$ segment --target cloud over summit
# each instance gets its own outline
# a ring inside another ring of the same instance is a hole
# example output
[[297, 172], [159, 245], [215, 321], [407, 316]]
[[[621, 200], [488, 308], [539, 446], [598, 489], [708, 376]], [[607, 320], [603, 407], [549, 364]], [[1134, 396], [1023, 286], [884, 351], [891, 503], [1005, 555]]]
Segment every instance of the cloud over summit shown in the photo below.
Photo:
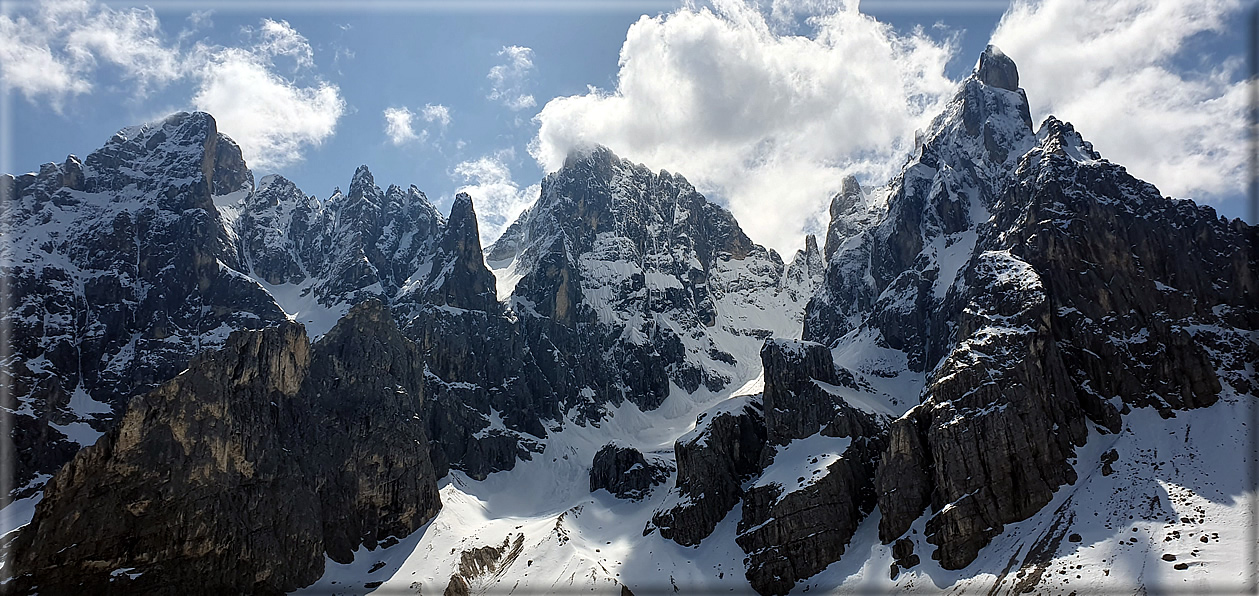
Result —
[[723, 197], [752, 238], [788, 254], [803, 243], [804, 233], [824, 227], [826, 204], [846, 173], [883, 182], [895, 157], [912, 147], [914, 130], [927, 124], [955, 86], [943, 71], [954, 50], [950, 40], [938, 41], [919, 31], [903, 35], [856, 9], [855, 3], [808, 17], [812, 35], [787, 33], [781, 22], [740, 1], [718, 1], [711, 9], [686, 7], [660, 17], [642, 17], [630, 27], [620, 54], [620, 70], [615, 88], [550, 100], [537, 117], [541, 128], [531, 151], [546, 171], [555, 171], [572, 148], [593, 144], [604, 144], [625, 158], [683, 174], [700, 189]]

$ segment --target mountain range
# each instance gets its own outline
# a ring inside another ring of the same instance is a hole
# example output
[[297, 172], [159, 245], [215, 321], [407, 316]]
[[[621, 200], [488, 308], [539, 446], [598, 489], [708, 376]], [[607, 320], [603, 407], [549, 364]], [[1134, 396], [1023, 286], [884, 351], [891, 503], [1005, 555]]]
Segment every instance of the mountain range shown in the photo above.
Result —
[[118, 132], [93, 154], [0, 180], [4, 402], [12, 476], [3, 490], [3, 592], [497, 593], [579, 591], [617, 594], [686, 591], [981, 590], [998, 593], [1245, 589], [1254, 585], [1256, 363], [1259, 359], [1259, 231], [1188, 200], [1171, 199], [1103, 157], [1069, 124], [1052, 117], [1035, 126], [1013, 61], [990, 45], [891, 181], [871, 189], [848, 177], [831, 199], [825, 239], [810, 237], [790, 260], [750, 240], [727, 209], [708, 200], [680, 175], [649, 170], [600, 147], [580, 149], [543, 180], [538, 198], [490, 247], [481, 246], [473, 197], [460, 193], [445, 216], [415, 186], [379, 188], [366, 165], [356, 169], [347, 190], [319, 200], [278, 174], [255, 180], [240, 149], [206, 113], [182, 113]]

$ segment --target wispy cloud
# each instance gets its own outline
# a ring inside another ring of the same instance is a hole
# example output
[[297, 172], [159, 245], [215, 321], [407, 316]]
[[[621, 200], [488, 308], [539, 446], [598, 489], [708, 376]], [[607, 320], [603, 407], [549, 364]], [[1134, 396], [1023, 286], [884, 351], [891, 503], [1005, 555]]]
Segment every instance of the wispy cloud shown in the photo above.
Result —
[[123, 79], [131, 82], [135, 93], [142, 96], [152, 87], [163, 85], [181, 76], [184, 69], [182, 57], [177, 49], [167, 44], [161, 34], [159, 21], [151, 8], [116, 10], [91, 2], [49, 1], [38, 4], [34, 13], [16, 15], [0, 14], [0, 75], [9, 86], [21, 92], [31, 101], [46, 100], [59, 110], [66, 97], [93, 91], [92, 74], [104, 63], [118, 68]]
[[386, 109], [382, 112], [386, 122], [385, 129], [386, 134], [392, 144], [400, 146], [420, 138], [415, 132], [413, 126], [414, 113], [405, 107], [397, 108], [391, 107]]
[[[951, 39], [935, 40], [920, 32], [901, 34], [857, 10], [857, 3], [798, 3], [767, 16], [754, 5], [734, 0], [717, 0], [711, 9], [688, 7], [655, 18], [643, 16], [629, 28], [621, 52], [616, 88], [550, 100], [537, 117], [541, 127], [530, 151], [547, 172], [559, 168], [569, 150], [589, 144], [604, 144], [624, 157], [683, 174], [704, 191], [723, 198], [751, 237], [788, 255], [802, 244], [805, 232], [818, 230], [827, 223], [826, 205], [847, 172], [882, 184], [912, 146], [915, 128], [924, 127], [956, 87], [943, 71], [955, 48]], [[805, 26], [792, 27], [787, 18], [806, 18]]]
[[[8, 86], [21, 92], [30, 102], [46, 102], [59, 112], [69, 98], [94, 92], [96, 72], [104, 64], [115, 66], [136, 98], [177, 80], [192, 80], [195, 90], [189, 106], [214, 114], [220, 130], [238, 141], [252, 165], [274, 168], [300, 159], [304, 149], [330, 138], [346, 108], [338, 87], [316, 76], [313, 50], [308, 40], [284, 21], [263, 19], [257, 27], [244, 31], [247, 42], [238, 48], [199, 43], [186, 47], [184, 43], [194, 30], [208, 25], [208, 13], [197, 13], [187, 21], [192, 28], [183, 30], [175, 41], [167, 41], [158, 18], [151, 9], [116, 10], [92, 0], [57, 1], [39, 3], [30, 13], [0, 16], [0, 75]], [[314, 81], [304, 85], [297, 83], [299, 76]], [[276, 60], [283, 59], [289, 64], [282, 70]]]
[[464, 183], [456, 192], [467, 192], [475, 202], [482, 245], [487, 246], [497, 239], [507, 227], [539, 197], [540, 185], [535, 184], [522, 188], [513, 180], [508, 163], [516, 158], [513, 149], [505, 149], [476, 159], [462, 162], [455, 166], [453, 176]]
[[446, 106], [439, 104], [426, 104], [420, 111], [422, 118], [427, 122], [436, 124], [441, 127], [449, 126], [451, 120], [450, 111]]
[[992, 40], [1017, 62], [1035, 119], [1051, 114], [1071, 122], [1107, 158], [1124, 165], [1132, 174], [1156, 184], [1164, 193], [1210, 200], [1246, 193], [1248, 86], [1241, 57], [1200, 66], [1182, 58], [1192, 55], [1194, 41], [1221, 31], [1243, 18], [1240, 1], [1232, 0], [1122, 0], [1101, 3], [1084, 0], [1017, 1], [1002, 18]]
[[401, 146], [415, 141], [424, 142], [430, 138], [430, 127], [425, 127], [416, 133], [414, 125], [417, 116], [429, 124], [440, 133], [451, 123], [450, 109], [440, 104], [425, 104], [417, 114], [406, 107], [392, 107], [384, 109], [385, 129], [386, 135], [394, 146]]
[[504, 62], [491, 68], [487, 76], [491, 83], [491, 90], [486, 99], [499, 101], [511, 110], [517, 111], [537, 106], [535, 98], [524, 91], [528, 77], [534, 69], [532, 48], [512, 45], [503, 47], [496, 55], [506, 58]]

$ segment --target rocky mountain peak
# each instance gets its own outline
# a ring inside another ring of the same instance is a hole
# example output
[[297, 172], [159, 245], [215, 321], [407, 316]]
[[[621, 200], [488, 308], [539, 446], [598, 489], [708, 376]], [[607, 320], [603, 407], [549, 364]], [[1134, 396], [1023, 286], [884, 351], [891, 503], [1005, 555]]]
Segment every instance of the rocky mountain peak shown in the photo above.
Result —
[[1017, 68], [1013, 60], [994, 45], [988, 45], [981, 54], [974, 72], [975, 76], [984, 84], [1011, 91], [1017, 90], [1019, 81]]
[[301, 190], [291, 181], [281, 175], [273, 174], [262, 178], [254, 192], [249, 194], [245, 200], [246, 208], [251, 211], [275, 207], [284, 202], [290, 202], [305, 197]]
[[805, 254], [810, 257], [819, 253], [815, 234], [807, 234], [805, 241]]
[[494, 276], [485, 265], [476, 216], [471, 197], [465, 193], [458, 193], [455, 198], [446, 226], [439, 239], [425, 291], [427, 300], [433, 303], [472, 310], [498, 311], [498, 304]]
[[600, 165], [609, 166], [622, 159], [605, 146], [596, 144], [573, 148], [566, 156], [561, 170], [569, 170], [579, 168], [592, 168]]
[[1048, 116], [1037, 132], [1037, 149], [1032, 153], [1041, 154], [1050, 154], [1068, 157], [1077, 162], [1082, 162], [1102, 159], [1101, 155], [1095, 151], [1091, 143], [1083, 139], [1070, 123], [1062, 121], [1053, 116]]
[[[212, 212], [212, 196], [253, 188], [253, 179], [235, 142], [218, 132], [214, 118], [205, 112], [178, 112], [158, 121], [122, 129], [101, 148], [88, 156], [84, 163], [86, 178], [84, 190], [88, 192], [125, 193], [133, 197], [156, 202], [172, 209], [202, 208]], [[181, 192], [156, 193], [155, 188], [174, 180], [181, 180]]]
[[347, 197], [351, 201], [368, 197], [374, 198], [380, 194], [378, 189], [375, 184], [374, 179], [367, 165], [360, 165], [356, 170], [351, 181]]

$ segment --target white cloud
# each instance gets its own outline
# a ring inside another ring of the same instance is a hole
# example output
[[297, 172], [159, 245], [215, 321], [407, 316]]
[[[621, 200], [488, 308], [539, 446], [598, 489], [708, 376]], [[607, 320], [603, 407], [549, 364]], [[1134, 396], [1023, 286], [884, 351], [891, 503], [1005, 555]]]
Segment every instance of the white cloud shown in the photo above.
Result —
[[264, 19], [258, 30], [259, 41], [254, 45], [253, 53], [271, 58], [285, 56], [294, 60], [298, 68], [310, 68], [314, 66], [313, 51], [307, 39], [296, 31], [285, 21], [276, 21], [269, 19]]
[[249, 163], [258, 167], [276, 167], [299, 161], [306, 147], [319, 145], [334, 133], [336, 124], [346, 107], [337, 86], [322, 82], [306, 88], [274, 73], [265, 58], [246, 50], [230, 48], [217, 52], [203, 67], [198, 91], [191, 101], [194, 106], [215, 116], [219, 129], [240, 144]]
[[[60, 0], [40, 3], [31, 13], [15, 16], [0, 13], [0, 76], [9, 87], [22, 92], [30, 102], [46, 101], [59, 111], [67, 98], [91, 92], [100, 65], [115, 66], [131, 92], [142, 98], [151, 89], [178, 80], [191, 80], [197, 89], [190, 101], [193, 108], [213, 113], [221, 130], [242, 145], [247, 161], [256, 166], [275, 167], [300, 159], [303, 148], [319, 144], [332, 135], [346, 105], [337, 87], [316, 77], [306, 86], [296, 80], [314, 67], [313, 51], [307, 39], [285, 22], [263, 19], [258, 28], [245, 31], [250, 43], [242, 47], [225, 47], [200, 43], [186, 49], [182, 44], [193, 32], [185, 28], [174, 42], [166, 40], [153, 9], [116, 10], [92, 0]], [[277, 58], [292, 60], [292, 77], [277, 74]], [[194, 13], [188, 20], [194, 30], [208, 23], [209, 13]]]
[[496, 55], [507, 58], [504, 63], [492, 67], [487, 76], [491, 83], [491, 90], [486, 99], [500, 101], [511, 110], [518, 111], [536, 106], [536, 100], [532, 95], [524, 92], [527, 78], [535, 68], [533, 62], [533, 52], [531, 48], [513, 45], [503, 47]]
[[391, 108], [384, 109], [383, 114], [386, 121], [385, 131], [392, 144], [399, 146], [420, 138], [414, 131], [412, 123], [415, 115], [407, 108]]
[[1008, 10], [992, 38], [1019, 66], [1021, 85], [1025, 88], [1036, 120], [1051, 113], [1072, 123], [1106, 158], [1124, 165], [1134, 175], [1156, 184], [1166, 194], [1212, 200], [1245, 193], [1248, 141], [1246, 131], [1248, 95], [1241, 57], [1218, 64], [1185, 69], [1191, 51], [1196, 38], [1220, 32], [1243, 18], [1240, 2], [1233, 0], [1121, 0], [1101, 3], [1084, 0], [1047, 0], [1035, 2], [1019, 1]]
[[320, 144], [335, 132], [336, 125], [347, 106], [337, 86], [317, 79], [307, 87], [275, 72], [274, 58], [284, 56], [294, 59], [298, 69], [313, 67], [313, 52], [307, 40], [284, 21], [263, 20], [254, 46], [247, 48], [202, 49], [197, 53], [200, 66], [195, 76], [199, 78], [198, 92], [191, 100], [196, 109], [207, 111], [215, 116], [219, 129], [240, 144], [248, 161], [257, 167], [278, 167], [301, 160], [303, 149]]
[[954, 48], [951, 40], [935, 41], [918, 32], [903, 36], [857, 10], [856, 1], [808, 18], [810, 36], [787, 33], [781, 6], [770, 19], [752, 6], [733, 0], [717, 0], [713, 9], [688, 7], [656, 18], [642, 17], [630, 27], [620, 53], [620, 70], [615, 90], [551, 99], [537, 117], [541, 127], [530, 151], [547, 172], [557, 169], [572, 148], [595, 143], [606, 145], [623, 157], [682, 174], [703, 191], [724, 199], [751, 237], [788, 255], [803, 243], [804, 233], [824, 228], [828, 202], [847, 172], [882, 184], [912, 144], [915, 128], [924, 127], [956, 87], [943, 73]]
[[[384, 110], [383, 114], [386, 121], [385, 131], [392, 144], [399, 146], [415, 141], [424, 142], [430, 137], [430, 131], [427, 127], [416, 134], [414, 127], [416, 113], [405, 107], [397, 108], [392, 107]], [[420, 110], [418, 116], [426, 122], [434, 124], [439, 132], [444, 130], [451, 121], [450, 111], [446, 106], [439, 104], [425, 104]]]
[[506, 162], [514, 159], [514, 150], [508, 149], [473, 160], [461, 162], [455, 166], [453, 174], [466, 183], [455, 192], [465, 192], [472, 196], [477, 214], [482, 246], [489, 246], [526, 209], [539, 197], [540, 185], [534, 184], [522, 189], [514, 182]]
[[24, 17], [13, 20], [6, 15], [0, 14], [0, 75], [7, 86], [20, 91], [32, 102], [41, 97], [51, 100], [55, 106], [59, 106], [66, 96], [90, 92], [92, 86], [73, 65], [58, 59], [52, 52], [47, 39], [41, 38], [40, 31], [32, 30]]
[[439, 104], [427, 104], [420, 110], [421, 117], [426, 121], [432, 123], [437, 123], [441, 128], [449, 125], [451, 121], [450, 111], [446, 106]]
[[162, 40], [159, 21], [151, 8], [114, 10], [87, 0], [39, 2], [37, 11], [28, 15], [0, 14], [0, 75], [8, 86], [22, 92], [30, 101], [47, 100], [58, 110], [66, 97], [89, 92], [94, 88], [90, 77], [102, 63], [117, 67], [123, 79], [128, 80], [137, 95], [145, 96], [150, 86], [160, 86], [181, 76], [184, 69], [179, 51]]

